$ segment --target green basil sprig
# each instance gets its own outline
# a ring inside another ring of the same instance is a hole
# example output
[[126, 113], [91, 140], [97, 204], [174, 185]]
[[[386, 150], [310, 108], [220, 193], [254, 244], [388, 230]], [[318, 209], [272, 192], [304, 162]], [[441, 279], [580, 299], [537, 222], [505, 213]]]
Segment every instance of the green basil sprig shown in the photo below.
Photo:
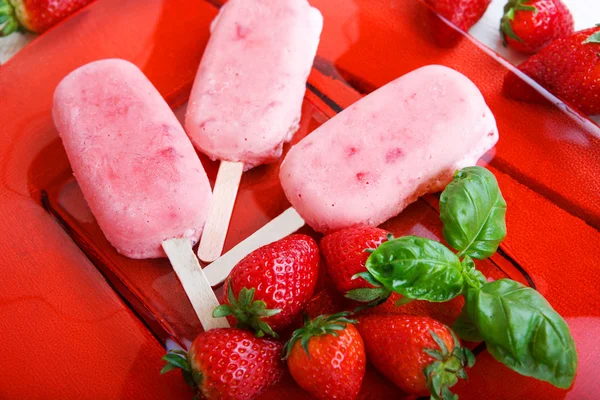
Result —
[[411, 299], [425, 300], [433, 302], [441, 302], [449, 300], [463, 292], [464, 279], [461, 272], [462, 268], [460, 261], [455, 254], [439, 242], [424, 238], [413, 236], [407, 236], [382, 243], [369, 257], [365, 266], [372, 276], [386, 288]]
[[471, 341], [485, 341], [489, 352], [499, 361], [521, 374], [547, 381], [560, 388], [567, 388], [572, 384], [577, 368], [577, 357], [574, 341], [564, 320], [537, 291], [512, 280], [505, 279], [489, 283], [483, 274], [477, 270], [473, 259], [484, 259], [493, 255], [506, 235], [505, 213], [506, 204], [493, 174], [482, 167], [468, 167], [457, 172], [453, 180], [442, 193], [440, 201], [440, 217], [444, 225], [443, 233], [446, 241], [459, 252], [454, 253], [440, 243], [429, 239], [411, 236], [388, 240], [373, 251], [366, 263], [367, 272], [360, 275], [380, 290], [385, 289], [402, 294], [405, 302], [414, 299], [436, 302], [447, 301], [461, 294], [465, 295], [466, 303], [453, 328], [461, 338]]
[[506, 226], [505, 221], [506, 203], [501, 193], [494, 175], [485, 168], [476, 166], [462, 169], [456, 172], [454, 179], [445, 189], [440, 198], [440, 218], [443, 223], [443, 236], [450, 245], [459, 252], [458, 257], [465, 255], [478, 259], [485, 259], [495, 253], [499, 245], [506, 236]]
[[518, 282], [506, 279], [485, 284], [481, 289], [468, 289], [466, 303], [469, 317], [487, 345], [487, 349], [494, 358], [523, 375], [546, 381], [560, 388], [569, 388], [573, 381], [577, 367], [577, 355], [574, 341], [564, 320], [551, 306], [539, 292]]
[[478, 270], [476, 268], [474, 261], [467, 255], [461, 262], [462, 272], [467, 288], [480, 288], [488, 282], [484, 275]]

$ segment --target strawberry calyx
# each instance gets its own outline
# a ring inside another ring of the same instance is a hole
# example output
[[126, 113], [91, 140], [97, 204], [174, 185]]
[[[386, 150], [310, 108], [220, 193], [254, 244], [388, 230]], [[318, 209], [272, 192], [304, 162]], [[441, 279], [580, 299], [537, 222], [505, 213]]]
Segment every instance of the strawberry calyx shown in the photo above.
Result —
[[0, 37], [5, 37], [16, 31], [20, 29], [20, 24], [15, 13], [14, 7], [10, 3], [8, 0], [0, 0]]
[[[359, 288], [348, 291], [345, 295], [349, 299], [366, 304], [358, 309], [356, 310], [367, 308], [374, 307], [385, 302], [392, 293], [390, 289], [385, 288], [369, 271], [365, 271], [356, 274], [351, 277], [352, 280], [359, 279], [363, 279], [370, 284], [373, 288]], [[388, 241], [394, 240], [394, 236], [390, 233], [386, 235]], [[368, 253], [373, 253], [376, 249], [370, 248], [363, 250]]]
[[255, 333], [256, 337], [262, 337], [266, 334], [276, 338], [278, 336], [269, 325], [262, 319], [270, 317], [281, 312], [281, 309], [267, 309], [266, 303], [261, 300], [254, 300], [255, 289], [243, 287], [240, 291], [237, 299], [229, 282], [227, 295], [229, 304], [223, 304], [216, 307], [213, 311], [213, 317], [218, 318], [233, 315], [237, 322], [236, 327], [242, 329], [252, 329]]
[[[600, 31], [596, 31], [598, 32], [595, 32], [584, 40], [582, 44], [600, 44]], [[595, 25], [600, 27], [600, 24]]]
[[165, 366], [161, 369], [160, 373], [163, 374], [175, 369], [181, 369], [184, 380], [190, 386], [194, 388], [198, 388], [202, 380], [202, 374], [198, 371], [192, 368], [187, 352], [183, 350], [170, 350], [166, 355], [161, 358], [166, 362]]
[[287, 359], [294, 344], [298, 341], [300, 341], [302, 347], [310, 359], [310, 355], [308, 347], [309, 340], [313, 337], [329, 334], [337, 337], [339, 331], [346, 329], [347, 324], [353, 324], [357, 321], [347, 318], [350, 314], [349, 312], [342, 312], [331, 315], [321, 315], [311, 320], [306, 314], [304, 317], [304, 326], [294, 331], [291, 338], [284, 346], [283, 359]]
[[373, 287], [369, 288], [359, 288], [348, 291], [344, 296], [357, 302], [366, 303], [364, 307], [360, 308], [365, 308], [374, 307], [386, 301], [392, 292], [390, 289], [386, 288], [368, 271], [364, 271], [352, 276], [352, 280], [357, 279], [363, 279], [369, 283]]
[[538, 9], [534, 6], [523, 4], [531, 0], [509, 0], [504, 9], [504, 14], [501, 20], [501, 31], [509, 37], [519, 42], [523, 43], [523, 41], [514, 31], [511, 23], [514, 21], [515, 15], [517, 11], [525, 11], [534, 12], [534, 16], [538, 14]]
[[451, 352], [441, 338], [430, 329], [430, 334], [440, 349], [423, 349], [423, 352], [436, 359], [422, 370], [427, 380], [427, 386], [430, 391], [432, 400], [457, 400], [458, 396], [451, 392], [450, 388], [456, 384], [459, 378], [467, 380], [468, 378], [464, 368], [471, 368], [475, 362], [475, 357], [469, 349], [461, 347], [458, 339], [451, 330], [454, 343], [454, 348]]

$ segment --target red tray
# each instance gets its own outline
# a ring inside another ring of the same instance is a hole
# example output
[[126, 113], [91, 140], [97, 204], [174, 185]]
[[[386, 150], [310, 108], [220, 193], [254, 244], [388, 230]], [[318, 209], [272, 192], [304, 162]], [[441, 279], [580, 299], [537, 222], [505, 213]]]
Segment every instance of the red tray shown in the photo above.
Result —
[[[104, 238], [82, 198], [50, 117], [51, 97], [57, 82], [75, 67], [100, 58], [120, 57], [138, 64], [174, 108], [185, 102], [208, 35], [208, 26], [220, 3], [186, 0], [154, 1], [100, 0], [36, 40], [0, 70], [0, 109], [4, 111], [0, 165], [0, 241], [2, 249], [2, 332], [7, 331], [10, 345], [0, 358], [0, 398], [185, 398], [191, 395], [174, 374], [159, 377], [161, 346], [168, 337], [184, 344], [202, 330], [167, 260], [131, 260], [117, 254]], [[578, 348], [579, 371], [573, 388], [568, 392], [519, 375], [494, 361], [481, 345], [468, 383], [456, 387], [462, 399], [591, 398], [600, 392], [595, 365], [600, 346], [594, 340], [600, 333], [600, 296], [594, 282], [596, 264], [600, 264], [600, 129], [582, 116], [556, 106], [553, 99], [537, 104], [518, 103], [503, 96], [501, 87], [508, 65], [462, 33], [450, 29], [419, 1], [313, 0], [326, 19], [316, 63], [309, 79], [297, 141], [357, 99], [398, 76], [426, 64], [443, 64], [461, 71], [479, 86], [499, 123], [500, 143], [481, 161], [496, 174], [508, 204], [508, 236], [493, 259], [477, 263], [487, 276], [508, 277], [537, 288], [568, 321]], [[231, 248], [289, 206], [277, 179], [279, 164], [256, 168], [243, 176], [225, 248]], [[441, 239], [436, 196], [428, 196], [383, 225], [397, 236], [409, 233]], [[371, 368], [361, 391], [361, 399], [400, 398], [404, 396]], [[399, 311], [430, 314], [449, 324], [458, 314], [461, 304], [458, 300], [442, 307], [415, 302]], [[262, 398], [309, 398], [288, 378]], [[217, 164], [201, 157], [210, 178], [214, 180]], [[119, 357], [129, 361], [119, 365]]]

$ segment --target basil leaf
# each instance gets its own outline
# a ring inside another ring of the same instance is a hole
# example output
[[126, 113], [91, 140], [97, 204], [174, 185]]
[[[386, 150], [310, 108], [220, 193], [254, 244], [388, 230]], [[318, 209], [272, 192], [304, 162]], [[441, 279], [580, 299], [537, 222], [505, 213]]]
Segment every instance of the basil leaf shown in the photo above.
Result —
[[454, 323], [452, 329], [461, 339], [472, 342], [482, 342], [483, 339], [477, 328], [477, 327], [469, 317], [466, 304], [464, 305], [461, 313]]
[[505, 221], [506, 203], [498, 186], [497, 180], [491, 172], [484, 168], [475, 166], [462, 169], [456, 172], [454, 179], [446, 188], [441, 195], [440, 202], [440, 217], [443, 223], [443, 234], [446, 241], [454, 248], [459, 251], [458, 256], [468, 255], [477, 259], [484, 259], [495, 253], [499, 245], [506, 236], [506, 226]]
[[467, 254], [461, 263], [463, 271], [462, 272], [467, 288], [479, 288], [486, 284], [487, 284], [487, 280], [483, 274], [478, 270], [476, 268], [474, 261]]
[[494, 358], [523, 375], [546, 381], [560, 388], [569, 388], [575, 376], [577, 367], [577, 355], [573, 338], [565, 321], [537, 291], [512, 280], [504, 279], [488, 283], [479, 290], [470, 288], [467, 293], [467, 304], [469, 316], [486, 342], [487, 348]]
[[462, 292], [464, 281], [461, 271], [462, 267], [458, 258], [455, 254], [439, 242], [424, 238], [413, 236], [407, 236], [382, 243], [369, 257], [366, 263], [366, 268], [383, 286], [408, 298], [438, 302], [450, 300]]

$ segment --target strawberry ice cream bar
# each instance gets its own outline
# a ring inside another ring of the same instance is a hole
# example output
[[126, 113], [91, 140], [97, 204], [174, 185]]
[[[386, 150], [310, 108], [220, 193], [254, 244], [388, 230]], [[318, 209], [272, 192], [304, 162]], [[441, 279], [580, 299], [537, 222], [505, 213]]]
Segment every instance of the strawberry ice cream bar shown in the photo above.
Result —
[[90, 63], [72, 72], [61, 81], [54, 94], [53, 117], [79, 185], [100, 227], [111, 244], [123, 255], [133, 258], [153, 258], [166, 256], [161, 246], [163, 241], [174, 238], [187, 238], [193, 244], [197, 242], [202, 231], [211, 198], [210, 186], [205, 172], [194, 149], [182, 127], [167, 104], [150, 82], [136, 66], [124, 60], [110, 59]]
[[322, 15], [305, 0], [230, 0], [222, 8], [211, 26], [211, 37], [204, 53], [189, 100], [185, 124], [186, 130], [196, 148], [214, 159], [245, 163], [245, 169], [275, 161], [281, 156], [283, 144], [291, 139], [298, 127], [306, 82], [316, 53], [323, 22]]
[[477, 87], [467, 78], [458, 72], [446, 67], [433, 65], [418, 69], [395, 80], [362, 99], [321, 126], [291, 149], [281, 166], [280, 177], [286, 196], [300, 216], [314, 229], [324, 233], [359, 225], [377, 225], [398, 214], [408, 205], [424, 194], [442, 190], [451, 180], [454, 172], [463, 167], [472, 165], [498, 141], [498, 132], [494, 117]]

